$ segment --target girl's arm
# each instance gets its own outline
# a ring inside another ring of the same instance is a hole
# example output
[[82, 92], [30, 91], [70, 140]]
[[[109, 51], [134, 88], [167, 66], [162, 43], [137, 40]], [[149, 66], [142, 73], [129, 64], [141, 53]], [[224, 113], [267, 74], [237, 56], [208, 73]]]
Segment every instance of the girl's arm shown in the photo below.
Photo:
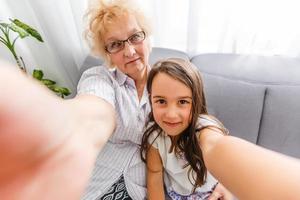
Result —
[[147, 154], [147, 181], [148, 199], [151, 200], [164, 200], [165, 196], [164, 192], [163, 173], [163, 167], [160, 155], [159, 154], [158, 150], [151, 146], [148, 151]]
[[[231, 192], [225, 187], [220, 183], [219, 182], [213, 191], [211, 195], [210, 195], [208, 200], [216, 200], [220, 199], [225, 200], [233, 200], [234, 198]], [[215, 132], [217, 137], [223, 137], [224, 133], [220, 130], [216, 128], [212, 127], [210, 127], [209, 130], [211, 130]], [[201, 150], [203, 151], [203, 149], [200, 143], [200, 137], [203, 132], [203, 130], [201, 130], [199, 136], [198, 134], [198, 139]], [[204, 130], [206, 130], [205, 128]]]
[[231, 191], [240, 199], [246, 200], [249, 199], [254, 199], [258, 200], [263, 199], [271, 199], [275, 200], [288, 199], [299, 199], [300, 195], [299, 185], [300, 181], [300, 161], [296, 159], [268, 150], [238, 138], [231, 136], [224, 136], [210, 129], [204, 129], [200, 135], [200, 143], [206, 165], [210, 172]]
[[234, 198], [230, 191], [225, 188], [221, 183], [218, 183], [212, 194], [210, 195], [208, 200], [220, 200], [218, 199], [227, 200], [233, 200]]

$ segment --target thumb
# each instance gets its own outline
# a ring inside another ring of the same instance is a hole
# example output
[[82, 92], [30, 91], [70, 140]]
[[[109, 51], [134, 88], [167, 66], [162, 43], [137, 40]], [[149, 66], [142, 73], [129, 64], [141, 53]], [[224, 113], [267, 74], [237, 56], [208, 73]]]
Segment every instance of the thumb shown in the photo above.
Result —
[[221, 198], [222, 196], [223, 195], [216, 191], [212, 191], [214, 192], [209, 196], [208, 200], [217, 200]]

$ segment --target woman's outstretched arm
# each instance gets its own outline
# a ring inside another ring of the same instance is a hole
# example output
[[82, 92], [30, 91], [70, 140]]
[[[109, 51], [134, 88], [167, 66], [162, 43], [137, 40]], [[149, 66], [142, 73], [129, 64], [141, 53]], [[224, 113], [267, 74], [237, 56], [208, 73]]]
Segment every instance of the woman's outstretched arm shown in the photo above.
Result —
[[220, 134], [209, 129], [205, 129], [201, 134], [200, 138], [204, 159], [208, 169], [221, 183], [240, 199], [248, 200], [257, 199], [255, 200], [266, 199], [280, 200], [283, 199], [298, 199], [300, 196], [300, 192], [299, 188], [300, 184], [300, 160], [286, 156], [266, 149], [253, 144], [241, 139], [231, 136], [223, 136]]
[[46, 88], [16, 69], [16, 67], [0, 63], [0, 166], [0, 193], [1, 199], [79, 199], [86, 185], [93, 167], [96, 156], [113, 131], [115, 125], [114, 110], [112, 106], [99, 98], [91, 96], [80, 96], [70, 100], [63, 100], [55, 96]]

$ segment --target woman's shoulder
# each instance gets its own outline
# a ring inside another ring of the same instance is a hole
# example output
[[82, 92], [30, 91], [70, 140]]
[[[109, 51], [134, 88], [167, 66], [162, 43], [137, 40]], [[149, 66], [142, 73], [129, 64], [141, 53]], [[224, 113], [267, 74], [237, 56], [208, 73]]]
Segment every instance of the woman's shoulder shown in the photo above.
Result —
[[107, 67], [103, 66], [95, 66], [84, 71], [78, 83], [77, 88], [77, 94], [91, 94], [102, 98], [114, 105], [115, 101], [115, 97], [114, 95], [116, 82], [112, 74]]
[[97, 75], [107, 75], [111, 76], [111, 75], [113, 71], [113, 69], [109, 69], [109, 68], [103, 65], [99, 65], [101, 66], [95, 66], [90, 68], [86, 70], [82, 73], [82, 77], [86, 76]]
[[95, 66], [88, 69], [83, 72], [80, 79], [78, 83], [79, 86], [84, 83], [88, 82], [89, 83], [95, 84], [96, 82], [100, 82], [105, 81], [105, 82], [110, 84], [111, 85], [115, 82], [114, 69], [109, 69], [108, 67], [104, 66]]

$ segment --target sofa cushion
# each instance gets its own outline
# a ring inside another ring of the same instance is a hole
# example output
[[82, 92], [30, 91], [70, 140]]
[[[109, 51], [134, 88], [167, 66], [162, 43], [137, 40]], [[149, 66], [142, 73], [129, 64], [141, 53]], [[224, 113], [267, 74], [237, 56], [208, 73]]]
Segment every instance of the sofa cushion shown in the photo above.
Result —
[[252, 84], [245, 82], [237, 80], [232, 80], [219, 76], [202, 73], [208, 109], [209, 113], [215, 116], [224, 123], [225, 127], [230, 131], [230, 134], [247, 140], [251, 142], [256, 143], [257, 141], [263, 105], [265, 92], [265, 87], [260, 85]]
[[250, 55], [228, 54], [205, 54], [197, 55], [190, 60], [201, 68], [202, 72], [218, 75], [232, 79], [237, 79], [255, 83], [264, 84], [278, 84], [291, 85], [300, 84], [299, 67], [300, 59], [293, 58], [281, 56], [266, 56]]
[[151, 53], [150, 56], [149, 60], [149, 64], [152, 65], [156, 62], [162, 59], [170, 58], [171, 57], [176, 57], [184, 59], [189, 60], [189, 56], [185, 52], [177, 50], [164, 48], [154, 47], [156, 48], [153, 48]]
[[286, 154], [300, 158], [300, 105], [299, 101], [300, 97], [300, 85], [296, 86], [286, 86], [272, 85], [274, 86], [269, 86], [266, 93], [264, 109], [261, 125], [260, 135], [258, 139], [258, 144], [267, 148]]

